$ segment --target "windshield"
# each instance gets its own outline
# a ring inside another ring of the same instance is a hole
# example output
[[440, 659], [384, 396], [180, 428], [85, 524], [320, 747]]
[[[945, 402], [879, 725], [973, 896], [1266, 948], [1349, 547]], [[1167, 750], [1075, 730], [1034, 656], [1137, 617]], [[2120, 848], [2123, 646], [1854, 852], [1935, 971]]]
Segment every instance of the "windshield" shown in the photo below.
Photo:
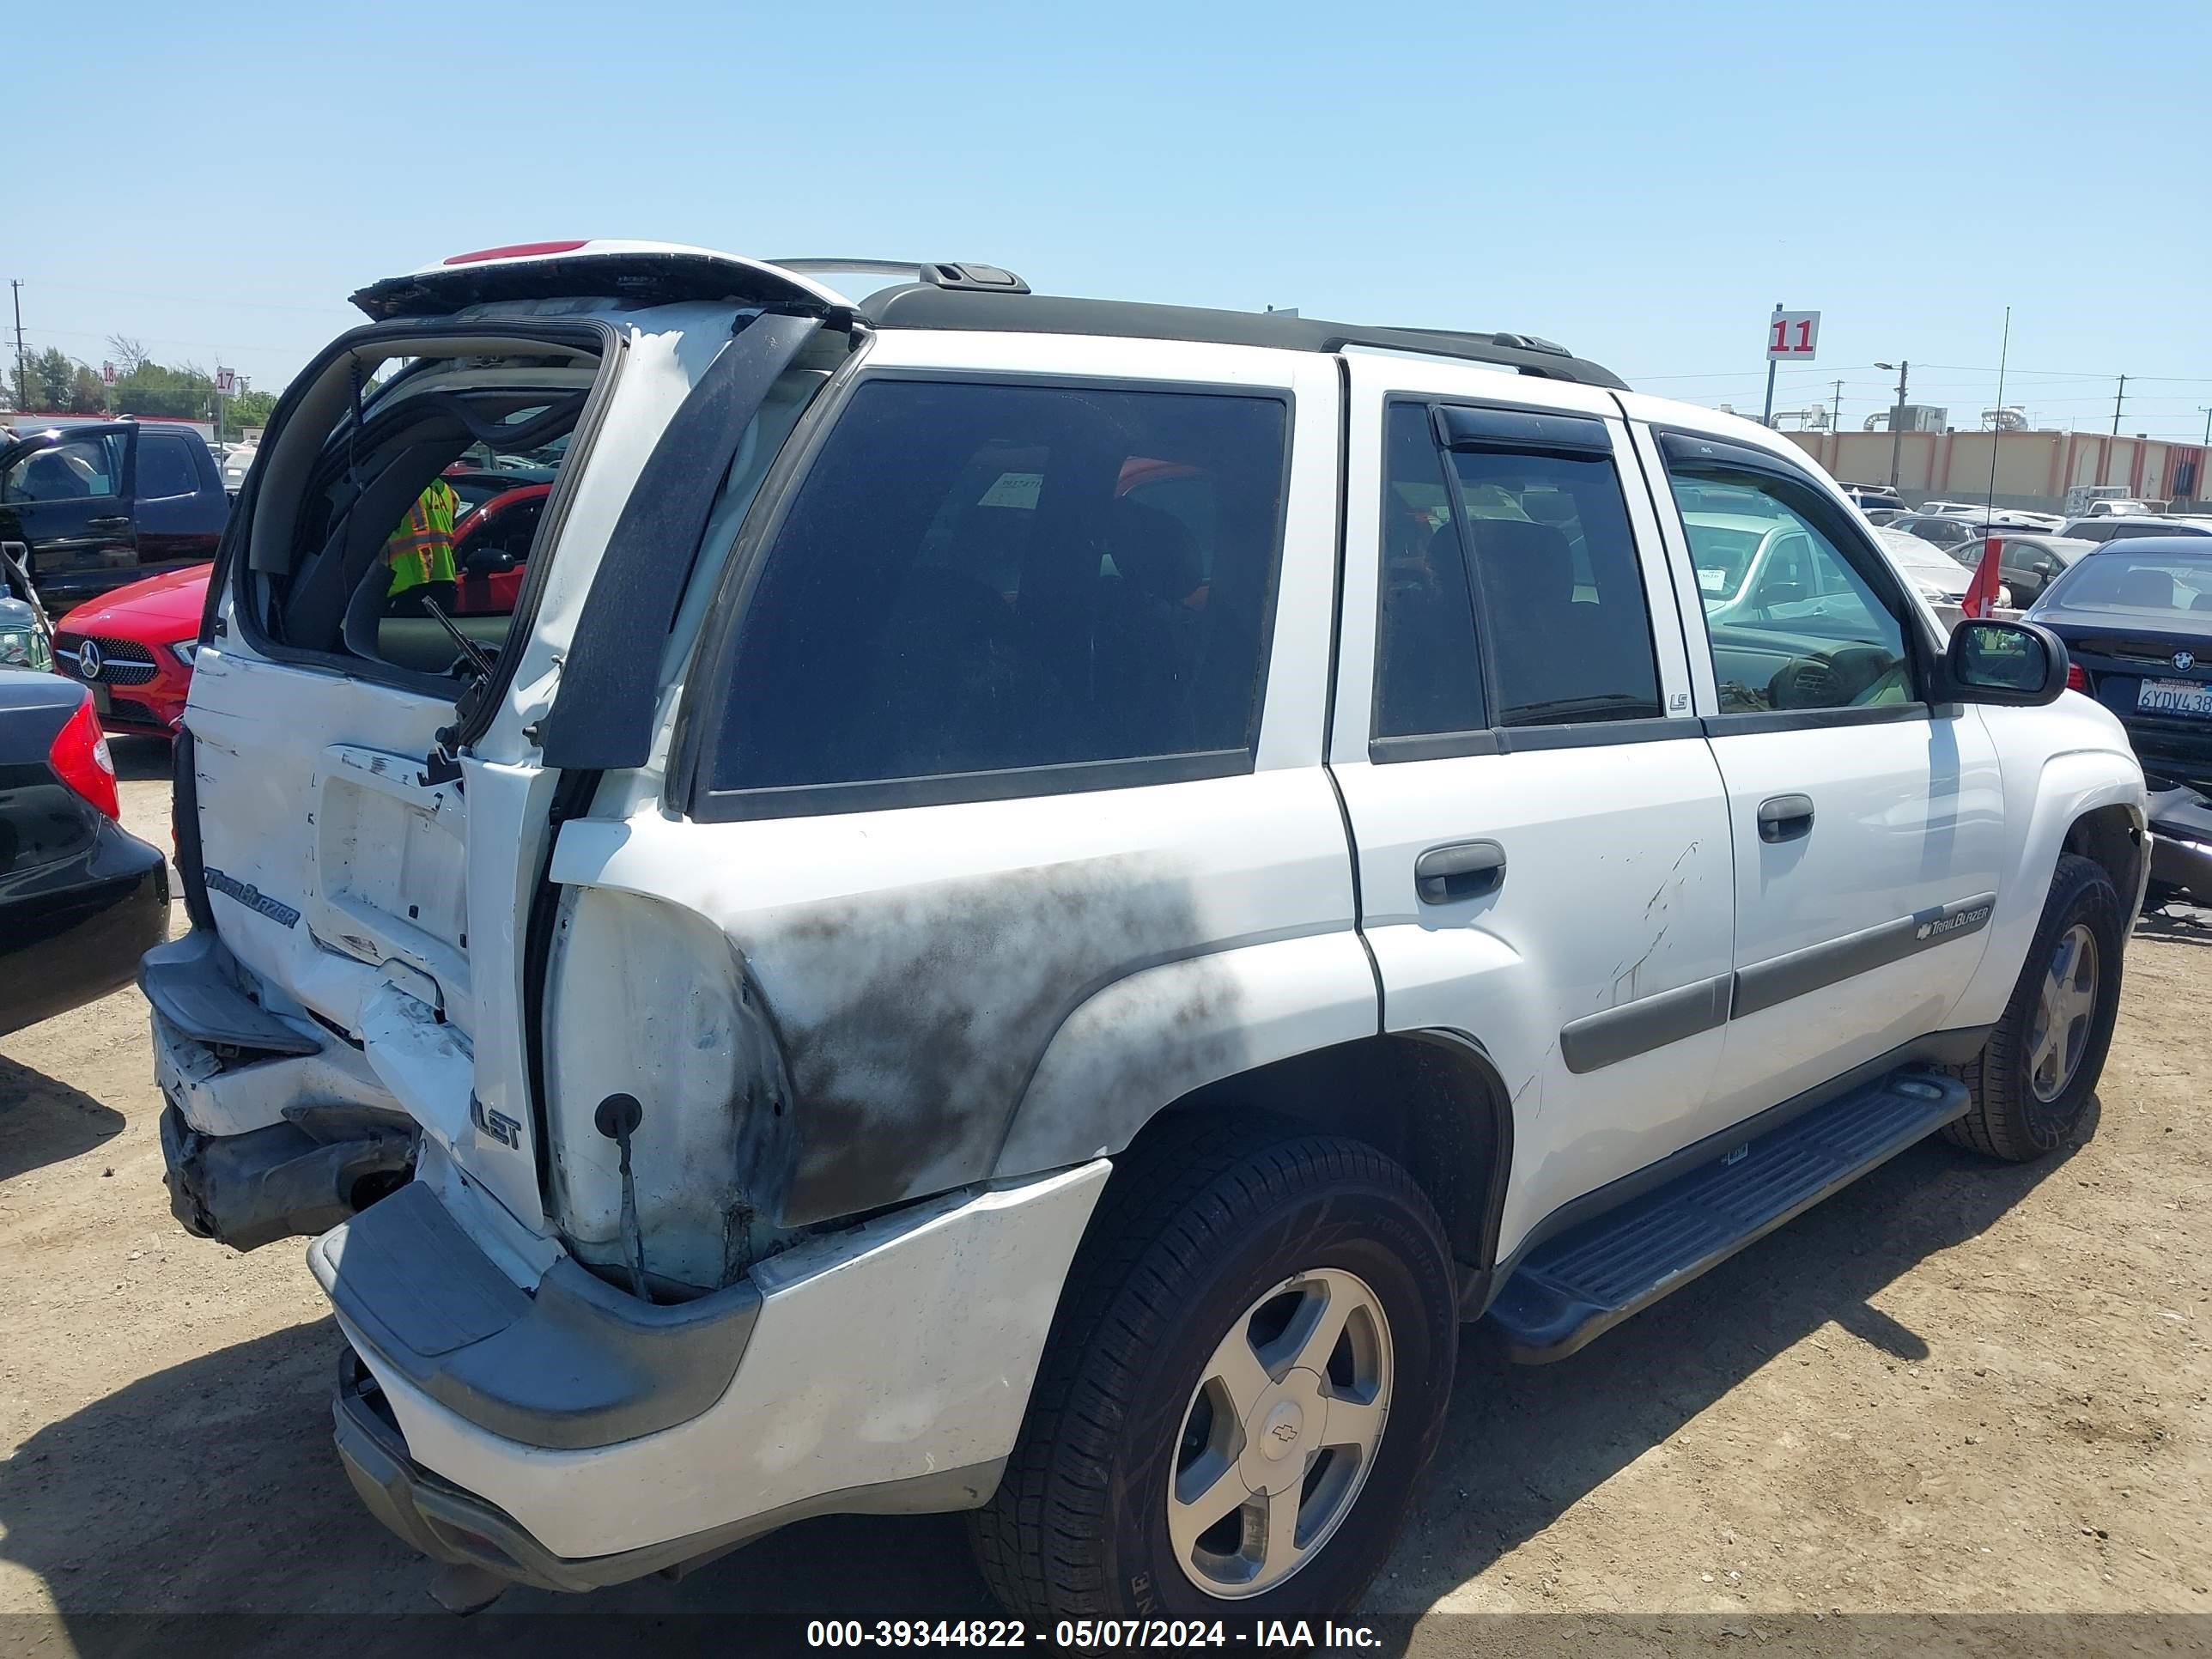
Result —
[[1913, 576], [1946, 585], [1969, 574], [1972, 567], [1943, 550], [1911, 535], [1886, 531], [1877, 537], [1895, 564]]
[[2207, 629], [2212, 629], [2212, 551], [2203, 555], [2154, 550], [2124, 550], [2125, 544], [2114, 544], [2113, 550], [2082, 559], [2051, 589], [2052, 606], [2146, 618], [2187, 615], [2203, 617]]
[[1937, 518], [1920, 518], [1904, 522], [1898, 526], [1924, 541], [1940, 548], [1960, 544], [1974, 537], [1973, 527], [1959, 520]]

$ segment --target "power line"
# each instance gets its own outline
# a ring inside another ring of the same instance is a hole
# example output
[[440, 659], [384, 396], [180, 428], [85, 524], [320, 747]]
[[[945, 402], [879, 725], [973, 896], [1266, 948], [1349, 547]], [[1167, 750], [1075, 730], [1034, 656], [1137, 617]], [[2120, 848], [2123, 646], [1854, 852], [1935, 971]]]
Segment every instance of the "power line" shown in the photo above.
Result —
[[18, 286], [37, 286], [43, 282], [73, 293], [246, 309], [330, 316], [348, 314], [351, 308], [341, 300], [312, 307], [241, 299], [231, 295], [191, 294], [172, 289], [158, 291], [122, 289], [87, 284], [68, 277], [29, 279]]

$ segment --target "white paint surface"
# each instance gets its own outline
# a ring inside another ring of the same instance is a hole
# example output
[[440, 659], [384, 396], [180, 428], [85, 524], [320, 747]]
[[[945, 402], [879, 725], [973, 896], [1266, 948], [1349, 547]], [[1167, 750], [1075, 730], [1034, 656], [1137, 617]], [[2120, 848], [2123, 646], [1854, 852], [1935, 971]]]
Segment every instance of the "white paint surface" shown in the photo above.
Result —
[[506, 1510], [556, 1555], [576, 1558], [631, 1549], [714, 1528], [821, 1494], [986, 1462], [1011, 1451], [1067, 1266], [1109, 1170], [1103, 1159], [1025, 1184], [951, 1197], [804, 1244], [753, 1269], [765, 1300], [736, 1377], [721, 1400], [693, 1421], [616, 1446], [566, 1452], [528, 1447], [484, 1432], [410, 1387], [348, 1330], [386, 1393], [415, 1460]]

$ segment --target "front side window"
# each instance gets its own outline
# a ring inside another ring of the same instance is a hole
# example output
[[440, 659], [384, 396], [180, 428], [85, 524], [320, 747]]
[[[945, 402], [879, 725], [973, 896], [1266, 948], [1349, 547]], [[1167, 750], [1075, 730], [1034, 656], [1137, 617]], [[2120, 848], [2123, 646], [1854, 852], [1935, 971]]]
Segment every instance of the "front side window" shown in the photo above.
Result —
[[26, 504], [115, 496], [119, 494], [125, 441], [119, 434], [70, 440], [35, 451], [15, 464], [0, 480], [0, 499]]
[[[1880, 556], [1867, 549], [1846, 553], [1842, 532], [1812, 487], [1756, 473], [1676, 463], [1669, 470], [1699, 586], [1722, 714], [1877, 706], [1915, 700], [1903, 624], [1868, 573]], [[1714, 516], [1703, 508], [1717, 479], [1759, 498], [1759, 512]]]
[[1166, 757], [1200, 757], [1179, 776], [1248, 769], [1255, 743], [1280, 540], [1290, 409], [1277, 397], [884, 379], [863, 382], [839, 416], [779, 526], [739, 628], [711, 768], [715, 792], [850, 786]]

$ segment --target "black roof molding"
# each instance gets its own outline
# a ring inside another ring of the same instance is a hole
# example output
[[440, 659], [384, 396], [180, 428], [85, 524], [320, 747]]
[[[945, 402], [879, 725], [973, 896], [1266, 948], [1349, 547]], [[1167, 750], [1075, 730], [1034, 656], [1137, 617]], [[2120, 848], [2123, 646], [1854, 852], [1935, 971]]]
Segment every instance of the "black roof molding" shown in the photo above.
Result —
[[1432, 329], [1358, 326], [1275, 313], [1255, 313], [957, 289], [917, 283], [889, 288], [871, 295], [858, 307], [858, 315], [878, 327], [1104, 336], [1255, 346], [1332, 353], [1352, 346], [1482, 362], [1532, 375], [1618, 390], [1628, 390], [1625, 382], [1601, 366], [1574, 357], [1550, 343], [1523, 335], [1468, 333]]

